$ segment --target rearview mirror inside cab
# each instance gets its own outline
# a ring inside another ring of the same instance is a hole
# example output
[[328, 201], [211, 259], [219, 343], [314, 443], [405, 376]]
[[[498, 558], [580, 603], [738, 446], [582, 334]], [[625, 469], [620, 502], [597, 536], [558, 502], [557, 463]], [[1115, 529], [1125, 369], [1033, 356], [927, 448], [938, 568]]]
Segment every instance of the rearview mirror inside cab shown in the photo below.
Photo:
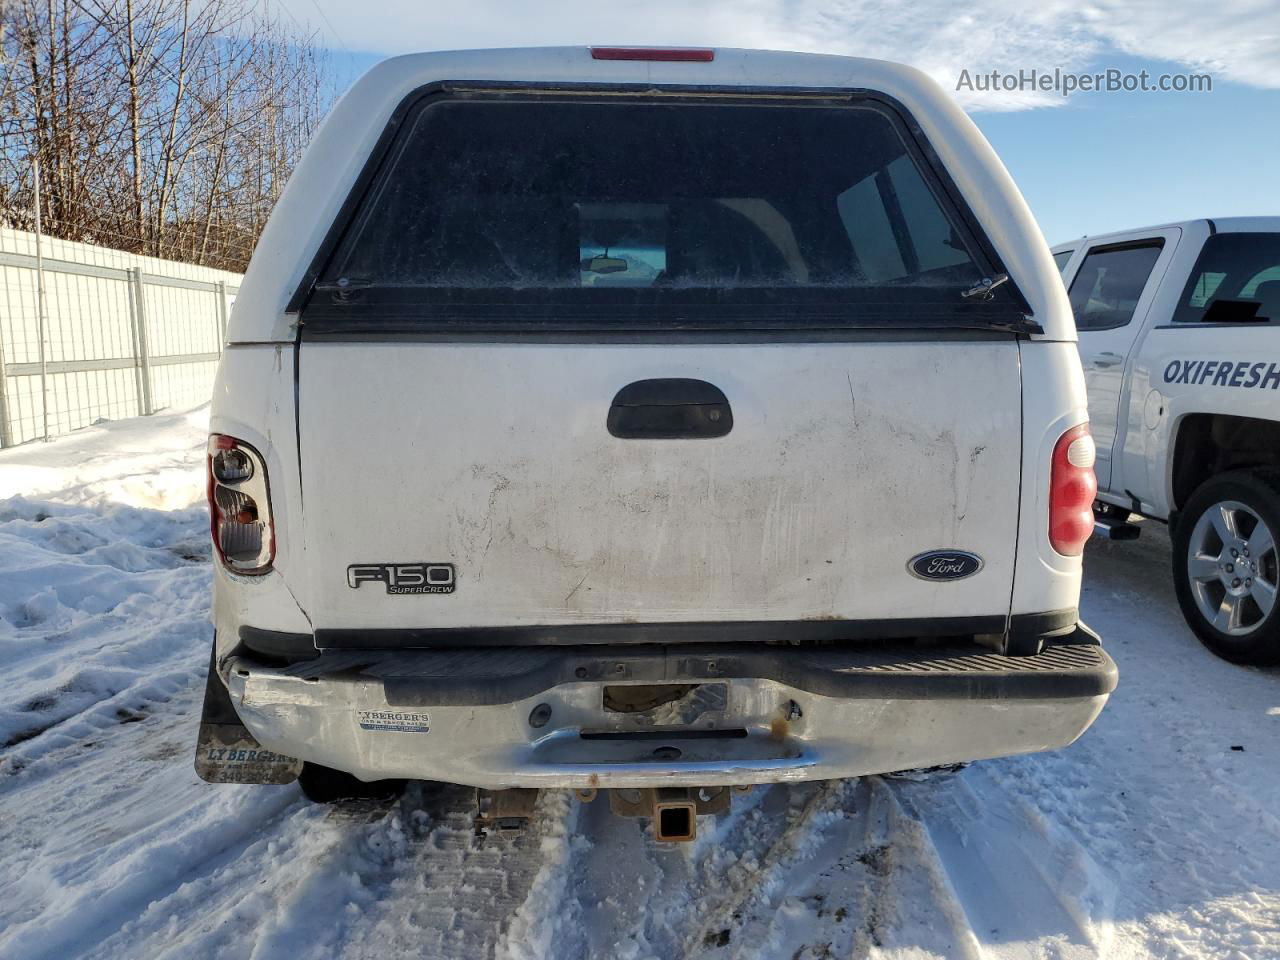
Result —
[[592, 256], [583, 262], [583, 269], [588, 272], [599, 274], [610, 274], [628, 271], [628, 262], [624, 259], [606, 255]]

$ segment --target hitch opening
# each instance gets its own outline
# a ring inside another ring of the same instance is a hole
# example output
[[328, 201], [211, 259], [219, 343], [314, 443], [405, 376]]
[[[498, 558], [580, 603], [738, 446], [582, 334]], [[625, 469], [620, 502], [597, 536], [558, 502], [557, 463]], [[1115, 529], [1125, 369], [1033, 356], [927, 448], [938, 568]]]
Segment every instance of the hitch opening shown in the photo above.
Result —
[[654, 827], [656, 839], [661, 842], [689, 842], [696, 838], [696, 818], [695, 807], [692, 802], [679, 802], [675, 803], [655, 803]]
[[731, 789], [723, 786], [693, 788], [669, 787], [638, 789], [622, 788], [609, 790], [610, 808], [614, 815], [631, 818], [650, 818], [653, 822], [655, 837], [660, 842], [689, 842], [696, 838], [698, 815], [716, 816], [729, 812]]

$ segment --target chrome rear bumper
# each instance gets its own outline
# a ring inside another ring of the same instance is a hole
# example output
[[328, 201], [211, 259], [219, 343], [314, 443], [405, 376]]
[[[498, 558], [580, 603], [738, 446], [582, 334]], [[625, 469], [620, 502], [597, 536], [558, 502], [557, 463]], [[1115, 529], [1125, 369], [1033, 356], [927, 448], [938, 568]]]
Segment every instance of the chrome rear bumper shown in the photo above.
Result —
[[[256, 738], [269, 749], [373, 779], [396, 777], [439, 780], [488, 788], [527, 787], [559, 788], [733, 785], [840, 778], [1051, 749], [1071, 743], [1093, 722], [1116, 683], [1116, 666], [1095, 642], [1062, 642], [1033, 657], [1003, 657], [970, 645], [947, 648], [899, 646], [856, 649], [761, 647], [546, 648], [338, 653], [286, 667], [271, 667], [233, 656], [222, 671], [238, 715]], [[686, 686], [667, 702], [630, 713], [606, 704], [606, 689], [638, 685]], [[1080, 632], [1064, 641], [1090, 640]]]

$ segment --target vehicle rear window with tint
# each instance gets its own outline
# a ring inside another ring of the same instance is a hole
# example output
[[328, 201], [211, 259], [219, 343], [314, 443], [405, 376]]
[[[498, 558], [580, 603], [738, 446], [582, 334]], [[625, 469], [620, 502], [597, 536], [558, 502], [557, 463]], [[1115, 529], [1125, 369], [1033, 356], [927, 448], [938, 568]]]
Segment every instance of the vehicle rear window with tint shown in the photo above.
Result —
[[963, 222], [909, 145], [898, 120], [880, 106], [748, 105], [683, 101], [678, 103], [454, 99], [430, 101], [412, 110], [317, 285], [320, 290], [390, 291], [393, 299], [476, 303], [476, 293], [505, 292], [501, 302], [537, 302], [570, 308], [621, 302], [656, 304], [707, 303], [707, 294], [731, 291], [767, 304], [823, 302], [848, 291], [881, 292], [880, 301], [960, 305], [960, 294], [984, 276]]
[[1077, 327], [1081, 331], [1111, 329], [1127, 325], [1132, 319], [1138, 303], [1163, 246], [1162, 239], [1114, 246], [1106, 246], [1090, 249], [1072, 281], [1068, 292]]
[[1173, 318], [1175, 323], [1218, 322], [1263, 322], [1280, 323], [1280, 233], [1221, 233], [1210, 237], [1205, 243]]

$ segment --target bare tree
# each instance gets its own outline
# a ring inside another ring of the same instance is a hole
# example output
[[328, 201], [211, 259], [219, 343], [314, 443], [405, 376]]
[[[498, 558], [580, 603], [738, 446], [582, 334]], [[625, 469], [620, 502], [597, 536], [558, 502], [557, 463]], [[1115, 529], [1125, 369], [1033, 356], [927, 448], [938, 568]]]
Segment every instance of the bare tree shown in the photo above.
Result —
[[[32, 191], [39, 188], [46, 212], [45, 230], [56, 236], [232, 269], [243, 269], [274, 201], [334, 94], [327, 57], [310, 37], [267, 16], [254, 0], [0, 0], [0, 224], [29, 229]], [[41, 184], [31, 182], [32, 159], [40, 159]]]

